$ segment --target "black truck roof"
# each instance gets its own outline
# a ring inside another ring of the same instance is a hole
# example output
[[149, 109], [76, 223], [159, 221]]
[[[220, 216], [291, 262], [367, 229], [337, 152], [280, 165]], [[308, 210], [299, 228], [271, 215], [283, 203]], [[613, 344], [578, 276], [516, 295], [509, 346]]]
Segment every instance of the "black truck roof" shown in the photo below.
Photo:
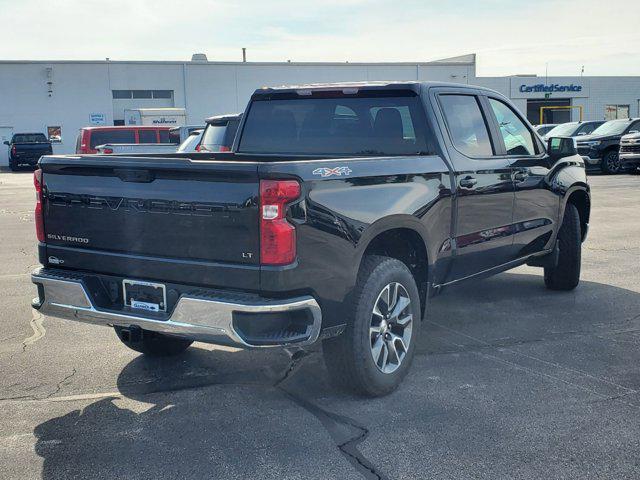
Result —
[[251, 98], [258, 96], [266, 96], [274, 94], [294, 94], [303, 95], [307, 92], [328, 91], [344, 91], [355, 90], [359, 91], [402, 90], [410, 90], [418, 94], [422, 87], [453, 87], [486, 91], [491, 92], [495, 91], [480, 86], [474, 85], [445, 82], [426, 81], [422, 82], [416, 81], [370, 81], [366, 82], [343, 82], [291, 85], [287, 85], [271, 87], [263, 87], [256, 90]]

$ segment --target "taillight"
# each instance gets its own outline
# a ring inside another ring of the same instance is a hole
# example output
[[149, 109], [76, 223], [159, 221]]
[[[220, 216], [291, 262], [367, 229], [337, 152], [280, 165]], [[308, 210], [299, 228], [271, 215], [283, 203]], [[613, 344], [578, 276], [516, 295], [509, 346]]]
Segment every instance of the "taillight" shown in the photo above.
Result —
[[289, 223], [285, 217], [287, 204], [297, 199], [300, 195], [300, 184], [294, 180], [260, 180], [260, 230], [261, 236], [260, 255], [261, 265], [284, 265], [292, 263], [296, 256], [296, 240], [295, 227]]
[[230, 152], [231, 150], [231, 148], [227, 146], [220, 146], [220, 147], [219, 151], [222, 152]]
[[35, 219], [36, 231], [36, 235], [39, 242], [45, 242], [43, 214], [43, 206], [42, 202], [43, 198], [43, 189], [42, 185], [43, 179], [43, 174], [41, 169], [36, 169], [34, 172], [34, 185], [36, 193]]
[[11, 155], [14, 156], [16, 155], [16, 147], [14, 144], [11, 148]]
[[113, 154], [114, 150], [111, 148], [104, 148], [103, 151], [104, 154]]
[[198, 144], [195, 149], [196, 152], [200, 152], [202, 148], [201, 144]]

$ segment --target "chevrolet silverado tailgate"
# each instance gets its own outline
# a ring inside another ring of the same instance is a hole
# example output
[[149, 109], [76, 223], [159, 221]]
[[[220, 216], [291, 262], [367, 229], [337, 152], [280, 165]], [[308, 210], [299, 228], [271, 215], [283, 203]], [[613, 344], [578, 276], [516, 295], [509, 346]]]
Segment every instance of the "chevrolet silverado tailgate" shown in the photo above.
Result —
[[111, 156], [51, 157], [42, 159], [44, 194], [43, 204], [47, 263], [61, 267], [131, 277], [163, 280], [198, 285], [257, 288], [259, 280], [259, 239], [258, 206], [259, 185], [256, 163], [225, 161], [194, 161], [184, 158], [158, 158]]

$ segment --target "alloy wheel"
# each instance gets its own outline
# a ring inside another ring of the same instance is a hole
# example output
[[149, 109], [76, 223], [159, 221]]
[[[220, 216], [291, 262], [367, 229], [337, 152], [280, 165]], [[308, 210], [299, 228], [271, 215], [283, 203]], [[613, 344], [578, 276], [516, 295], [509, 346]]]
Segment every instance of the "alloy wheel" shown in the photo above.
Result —
[[619, 155], [614, 153], [610, 153], [606, 158], [607, 166], [608, 171], [612, 173], [618, 173], [620, 169], [620, 162]]
[[413, 317], [411, 310], [411, 300], [405, 287], [396, 281], [385, 286], [379, 294], [374, 304], [369, 331], [370, 339], [371, 355], [379, 371], [388, 374], [392, 373], [399, 368], [407, 354], [411, 340]]

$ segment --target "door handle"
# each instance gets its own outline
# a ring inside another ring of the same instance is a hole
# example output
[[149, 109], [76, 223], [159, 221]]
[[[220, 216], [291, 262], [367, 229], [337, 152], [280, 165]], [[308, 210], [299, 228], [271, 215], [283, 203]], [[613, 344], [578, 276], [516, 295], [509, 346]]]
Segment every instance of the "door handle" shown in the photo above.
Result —
[[471, 188], [477, 184], [477, 179], [471, 176], [466, 176], [468, 177], [463, 178], [459, 181], [459, 185], [464, 188]]
[[521, 182], [525, 181], [528, 176], [528, 173], [524, 171], [517, 171], [519, 172], [515, 172], [514, 177], [513, 175], [514, 181]]

